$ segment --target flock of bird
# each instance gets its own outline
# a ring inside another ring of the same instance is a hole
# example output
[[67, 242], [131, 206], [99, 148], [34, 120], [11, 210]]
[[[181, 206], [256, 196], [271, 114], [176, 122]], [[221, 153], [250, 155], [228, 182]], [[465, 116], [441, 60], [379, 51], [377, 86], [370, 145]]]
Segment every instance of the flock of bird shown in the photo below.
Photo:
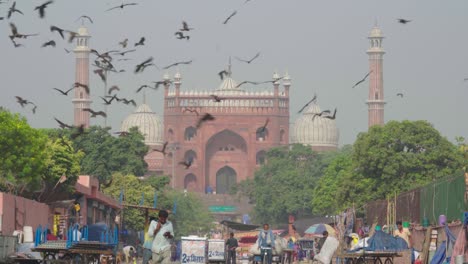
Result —
[[[132, 59], [124, 57], [129, 53], [137, 52], [138, 47], [145, 45], [146, 38], [143, 35], [138, 41], [134, 43], [133, 48], [126, 48], [131, 45], [128, 38], [117, 43], [124, 50], [113, 50], [102, 52], [92, 49], [91, 53], [96, 57], [93, 65], [97, 68], [92, 71], [98, 75], [103, 82], [107, 83], [107, 76], [109, 72], [116, 73], [126, 72], [122, 69], [118, 70], [114, 64], [115, 57], [118, 56], [117, 61], [126, 61]], [[110, 105], [115, 102], [136, 106], [136, 100], [118, 97], [116, 92], [121, 90], [118, 86], [114, 85], [108, 89], [107, 95], [100, 97], [105, 105]], [[18, 43], [19, 40], [40, 35], [36, 33], [28, 34], [21, 33], [13, 22], [9, 22], [11, 33], [9, 37], [15, 48], [24, 47], [24, 43]], [[61, 28], [55, 25], [51, 25], [49, 29], [52, 33], [56, 33], [65, 41], [65, 34], [68, 34], [67, 43], [72, 43], [74, 39], [78, 36], [77, 32]], [[182, 26], [173, 34], [177, 39], [190, 41], [190, 37], [189, 33], [196, 30], [185, 21], [182, 21]], [[73, 130], [72, 138], [75, 138], [86, 132], [83, 126], [76, 127], [65, 123], [54, 117], [60, 128]], [[155, 65], [153, 57], [150, 57], [135, 66], [134, 73], [139, 74], [149, 67], [154, 67], [160, 70], [159, 66]], [[90, 90], [88, 85], [76, 82], [69, 88], [64, 90], [57, 88], [51, 88], [64, 96], [68, 96], [69, 93], [79, 87], [84, 88], [89, 95]], [[147, 84], [142, 85], [135, 91], [138, 93], [145, 89], [150, 89], [157, 90], [161, 84], [165, 86], [171, 84], [172, 80], [164, 80], [160, 81], [154, 81], [153, 85]], [[6, 19], [10, 20], [17, 15], [25, 15], [14, 0], [7, 12]], [[45, 18], [47, 8], [55, 1], [49, 0], [40, 5], [34, 7], [33, 11], [37, 11], [40, 19]], [[35, 114], [37, 110], [37, 105], [33, 102], [20, 96], [16, 96], [16, 100], [23, 108], [29, 105], [32, 105], [31, 111]], [[313, 119], [317, 116], [330, 119], [336, 119], [337, 108], [336, 107], [332, 115], [330, 110], [325, 110], [319, 113], [314, 113]], [[198, 120], [195, 127], [199, 129], [204, 122], [216, 120], [214, 116], [208, 113], [204, 113]], [[251, 81], [244, 81], [238, 84], [236, 88], [245, 84], [258, 85], [268, 83], [275, 83], [283, 78], [278, 78], [273, 80], [259, 82]], [[121, 5], [115, 6], [104, 11], [109, 12], [115, 10], [122, 10], [129, 7], [138, 5], [138, 3], [122, 3]], [[99, 116], [106, 118], [108, 113], [101, 111], [97, 111], [90, 108], [86, 108], [82, 110], [89, 112], [92, 118]], [[254, 56], [249, 59], [244, 59], [237, 57], [234, 59], [247, 64], [251, 64], [260, 57], [261, 53], [257, 52]], [[172, 63], [161, 68], [166, 70], [179, 65], [188, 65], [192, 64], [193, 60]], [[41, 45], [41, 47], [56, 47], [57, 44], [55, 40], [49, 40]], [[187, 169], [191, 166], [194, 158], [178, 162]], [[214, 103], [219, 103], [226, 99], [217, 95], [213, 94], [210, 96]], [[231, 21], [238, 11], [234, 10], [221, 24], [226, 24]], [[351, 87], [355, 88], [365, 81], [372, 72], [372, 70], [360, 80]], [[300, 113], [318, 98], [315, 94], [314, 97], [297, 112]], [[229, 71], [223, 70], [218, 73], [219, 78], [222, 80], [229, 75]], [[188, 112], [196, 114], [197, 118], [200, 114], [196, 109], [188, 108], [184, 108], [183, 113]], [[82, 15], [75, 21], [84, 20], [94, 23], [93, 19], [86, 15]], [[168, 142], [165, 142], [161, 149], [152, 149], [165, 155]], [[258, 131], [265, 132], [270, 120], [267, 118], [264, 124]], [[398, 22], [404, 24], [411, 22], [411, 20], [401, 19], [397, 19]], [[123, 131], [115, 132], [121, 136], [128, 135], [128, 132]], [[0, 6], [9, 2], [9, 1], [0, 0]], [[246, 4], [253, 0], [247, 0], [243, 3]], [[399, 93], [398, 96], [403, 97], [403, 93]], [[70, 53], [70, 50], [65, 49], [65, 52]], [[4, 21], [5, 17], [0, 17]]]

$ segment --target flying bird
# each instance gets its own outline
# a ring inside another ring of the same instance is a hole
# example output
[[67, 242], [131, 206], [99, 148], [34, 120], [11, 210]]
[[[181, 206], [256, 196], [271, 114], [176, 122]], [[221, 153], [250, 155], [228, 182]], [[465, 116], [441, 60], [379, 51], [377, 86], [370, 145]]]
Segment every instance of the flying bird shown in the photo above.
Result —
[[91, 117], [95, 117], [99, 115], [105, 118], [107, 117], [107, 114], [103, 111], [95, 111], [89, 108], [83, 108], [82, 111], [85, 111], [91, 113]]
[[23, 99], [23, 98], [19, 96], [15, 96], [17, 100], [17, 101], [21, 106], [22, 107], [23, 107], [28, 104], [30, 103], [27, 99]]
[[188, 61], [186, 61], [178, 62], [174, 63], [163, 68], [164, 69], [168, 69], [175, 66], [183, 64], [187, 65], [192, 63], [192, 60]]
[[198, 117], [199, 115], [199, 114], [197, 110], [195, 109], [193, 109], [185, 107], [183, 110], [183, 113], [188, 112], [186, 111], [193, 113], [195, 113]]
[[337, 109], [336, 107], [332, 116], [328, 115], [323, 116], [323, 118], [327, 118], [333, 120], [337, 117], [336, 116]]
[[198, 121], [196, 127], [197, 129], [201, 127], [202, 123], [206, 122], [207, 121], [211, 121], [215, 120], [215, 117], [208, 113], [207, 113], [201, 117]]
[[220, 102], [225, 99], [223, 98], [222, 98], [216, 95], [213, 94], [209, 96], [213, 99], [214, 102]]
[[12, 14], [16, 12], [21, 14], [24, 15], [19, 9], [16, 9], [16, 1], [14, 1], [12, 5], [9, 9], [7, 16], [8, 20], [10, 18]]
[[245, 62], [248, 64], [249, 64], [254, 60], [260, 56], [260, 52], [258, 52], [254, 57], [249, 60], [244, 60], [237, 57], [235, 57], [236, 59], [240, 61]]
[[87, 19], [93, 24], [94, 23], [92, 19], [88, 16], [87, 15], [83, 15], [79, 17], [75, 22], [79, 20], [80, 19], [86, 18]]
[[141, 85], [136, 91], [136, 93], [139, 93], [142, 89], [147, 88], [155, 89], [155, 87], [151, 87], [151, 86], [144, 84], [146, 85]]
[[127, 4], [122, 4], [118, 6], [116, 6], [106, 10], [107, 11], [105, 12], [110, 11], [114, 9], [118, 9], [118, 8], [122, 9], [126, 6], [138, 5], [137, 4], [139, 3], [125, 3]]
[[190, 155], [187, 159], [187, 160], [179, 162], [178, 164], [186, 166], [185, 167], [185, 169], [187, 169], [192, 165], [193, 161], [193, 157], [191, 156]]
[[194, 28], [189, 28], [187, 23], [184, 21], [182, 21], [182, 29], [178, 29], [181, 31], [187, 31], [194, 30]]
[[106, 103], [103, 104], [108, 105], [110, 105], [111, 104], [113, 100], [117, 100], [117, 99], [116, 95], [112, 96], [105, 96], [108, 98], [112, 98], [109, 100], [105, 100], [107, 99], [103, 97], [99, 97]]
[[78, 83], [80, 82], [76, 82], [73, 84], [74, 88], [76, 88], [81, 87], [85, 89], [86, 93], [88, 94], [90, 93], [89, 86], [84, 84]]
[[123, 103], [127, 105], [130, 104], [131, 104], [136, 107], [136, 102], [132, 99], [133, 100], [124, 99], [126, 98], [122, 98], [117, 101], [122, 101]]
[[53, 26], [50, 27], [50, 31], [52, 32], [57, 31], [61, 36], [63, 40], [64, 38], [64, 32], [65, 30], [60, 28], [56, 26], [51, 25]]
[[248, 83], [253, 85], [257, 85], [261, 83], [250, 81], [244, 81], [240, 83], [235, 87], [237, 88], [243, 85], [243, 84], [247, 84]]
[[397, 93], [397, 96], [400, 96], [402, 99], [404, 97], [403, 93]]
[[370, 72], [366, 74], [364, 78], [359, 81], [355, 84], [354, 85], [352, 88], [353, 88], [365, 81], [367, 78], [372, 72], [372, 69]]
[[137, 65], [136, 65], [135, 69], [135, 73], [139, 73], [144, 71], [145, 68], [151, 65], [158, 67], [153, 63], [152, 64], [153, 58], [154, 57], [151, 57], [141, 63]]
[[12, 41], [16, 38], [22, 38], [26, 39], [28, 37], [32, 36], [36, 36], [39, 34], [23, 34], [19, 33], [17, 28], [15, 24], [14, 23], [10, 23], [10, 28], [12, 33], [13, 34], [9, 36]]
[[31, 104], [35, 107], [32, 108], [32, 113], [35, 114], [36, 113], [37, 105], [31, 102], [29, 103]]
[[45, 9], [48, 5], [54, 3], [52, 2], [54, 1], [50, 0], [46, 2], [41, 5], [35, 7], [34, 10], [38, 10], [39, 14], [40, 19], [45, 17]]
[[165, 80], [161, 81], [152, 82], [156, 84], [155, 85], [154, 89], [158, 89], [160, 85], [164, 85], [165, 86], [172, 83], [172, 81], [168, 80]]
[[321, 117], [322, 115], [326, 113], [326, 114], [330, 114], [332, 112], [329, 110], [325, 110], [323, 111], [319, 112], [321, 113], [315, 113], [312, 118], [313, 121], [317, 115], [318, 116]]
[[146, 39], [144, 38], [146, 37], [141, 37], [139, 41], [133, 45], [136, 46], [134, 47], [138, 46], [142, 45], [141, 46], [145, 44], [146, 43], [144, 43]]
[[306, 107], [310, 105], [310, 103], [314, 102], [317, 98], [316, 93], [313, 98], [298, 111], [298, 114], [302, 113], [302, 112]]
[[398, 21], [398, 22], [402, 24], [406, 24], [412, 21], [410, 20], [408, 20], [400, 18], [396, 20]]
[[124, 39], [123, 41], [119, 42], [119, 46], [120, 45], [123, 47], [121, 48], [126, 48], [128, 44], [128, 38]]
[[99, 76], [103, 82], [106, 82], [106, 76], [103, 69], [97, 69], [93, 71], [94, 73], [99, 75]]
[[183, 32], [179, 31], [176, 31], [174, 35], [178, 36], [175, 38], [180, 39], [187, 39], [187, 42], [190, 38], [190, 36], [186, 36], [186, 35], [184, 36]]
[[73, 41], [76, 37], [77, 35], [78, 37], [78, 33], [77, 32], [69, 31], [67, 29], [67, 33], [69, 34], [68, 42], [70, 43], [74, 42]]
[[153, 151], [159, 152], [163, 154], [165, 157], [166, 153], [166, 148], [168, 144], [168, 141], [166, 141], [163, 145], [162, 149], [158, 150], [160, 149], [153, 149]]
[[234, 11], [232, 14], [227, 17], [223, 23], [223, 24], [227, 24], [230, 19], [235, 15], [237, 14], [237, 11]]
[[108, 93], [110, 96], [112, 92], [115, 91], [120, 91], [120, 89], [117, 85], [113, 85], [113, 86], [109, 88]]
[[129, 50], [121, 52], [117, 52], [116, 54], [123, 56], [127, 53], [133, 52], [137, 50], [135, 49], [131, 49], [133, 50]]
[[50, 41], [44, 43], [41, 47], [45, 47], [49, 46], [56, 47], [56, 44], [54, 40], [50, 40]]
[[270, 120], [271, 119], [267, 118], [264, 125], [260, 128], [259, 129], [260, 134], [261, 133], [265, 132], [267, 126]]
[[53, 88], [53, 89], [58, 91], [59, 92], [63, 95], [67, 96], [69, 92], [75, 88], [76, 87], [73, 87], [71, 88], [66, 91], [61, 90], [57, 88]]
[[74, 127], [70, 125], [68, 125], [54, 117], [55, 121], [59, 124], [60, 128], [65, 129], [63, 128], [68, 128], [70, 129]]
[[223, 77], [229, 74], [226, 70], [222, 70], [224, 71], [220, 71], [218, 74], [221, 80], [222, 80], [225, 78]]

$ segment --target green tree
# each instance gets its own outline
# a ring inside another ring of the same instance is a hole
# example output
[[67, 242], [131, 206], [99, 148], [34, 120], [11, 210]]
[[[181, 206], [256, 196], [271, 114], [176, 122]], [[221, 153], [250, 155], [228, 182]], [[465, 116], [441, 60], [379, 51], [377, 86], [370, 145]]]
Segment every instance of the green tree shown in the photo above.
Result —
[[326, 166], [324, 162], [325, 154], [313, 152], [310, 147], [299, 145], [294, 145], [291, 150], [283, 148], [274, 148], [268, 151], [266, 156], [267, 162], [259, 170], [255, 172], [254, 183], [255, 189], [254, 196], [256, 204], [254, 214], [255, 219], [259, 222], [282, 223], [286, 221], [288, 214], [301, 215], [311, 213], [311, 209], [312, 192], [315, 187], [318, 180], [321, 176]]
[[169, 176], [165, 176], [153, 175], [144, 180], [145, 183], [150, 185], [151, 186], [156, 190], [162, 190], [170, 183], [170, 179]]
[[2, 191], [11, 191], [20, 194], [26, 191], [33, 191], [41, 188], [41, 181], [46, 161], [46, 151], [47, 137], [39, 131], [30, 127], [25, 118], [17, 114], [13, 114], [6, 110], [0, 110], [0, 151], [1, 155], [0, 162], [0, 187]]
[[390, 121], [384, 126], [375, 126], [370, 128], [369, 132], [359, 134], [354, 146], [354, 150], [352, 155], [354, 172], [363, 176], [370, 184], [363, 195], [368, 197], [383, 198], [390, 193], [405, 191], [428, 183], [434, 180], [454, 175], [462, 170], [464, 162], [462, 153], [436, 130], [428, 121]]
[[146, 171], [147, 165], [143, 158], [147, 152], [148, 148], [143, 142], [144, 138], [139, 132], [137, 128], [131, 128], [127, 136], [113, 137], [109, 132], [110, 128], [94, 127], [90, 128], [83, 134], [73, 140], [75, 149], [79, 149], [83, 151], [85, 155], [81, 162], [81, 167], [82, 173], [92, 175], [98, 178], [101, 183], [107, 182], [112, 178], [112, 173], [117, 172], [124, 174], [133, 174], [141, 177]]

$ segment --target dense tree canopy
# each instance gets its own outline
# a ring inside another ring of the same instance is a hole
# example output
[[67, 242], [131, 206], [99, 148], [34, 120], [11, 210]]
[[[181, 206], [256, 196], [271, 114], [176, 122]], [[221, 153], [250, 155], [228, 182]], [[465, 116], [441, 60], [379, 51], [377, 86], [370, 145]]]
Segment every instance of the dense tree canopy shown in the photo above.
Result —
[[384, 126], [374, 126], [366, 133], [360, 133], [351, 151], [345, 151], [332, 162], [319, 182], [315, 190], [312, 205], [314, 212], [323, 214], [334, 213], [353, 204], [361, 206], [370, 201], [385, 198], [390, 194], [398, 193], [419, 187], [437, 179], [453, 176], [462, 171], [466, 162], [463, 157], [463, 152], [445, 138], [426, 121], [390, 121]]
[[46, 163], [47, 156], [45, 155], [46, 151], [47, 137], [39, 131], [30, 127], [25, 118], [17, 114], [13, 114], [6, 110], [0, 110], [0, 151], [1, 155], [0, 162], [0, 188], [4, 191], [11, 191], [17, 193], [21, 193], [28, 190], [41, 189], [41, 181]]
[[261, 222], [278, 223], [286, 221], [288, 214], [296, 214], [294, 215], [309, 214], [311, 210], [312, 191], [323, 172], [326, 166], [326, 162], [329, 158], [330, 154], [322, 154], [312, 151], [310, 147], [299, 145], [294, 145], [291, 150], [284, 148], [274, 148], [268, 151], [266, 155], [266, 164], [256, 171], [253, 183], [254, 188], [248, 188], [242, 183], [238, 184], [238, 189], [248, 193], [254, 198], [256, 204], [254, 215], [257, 222]]

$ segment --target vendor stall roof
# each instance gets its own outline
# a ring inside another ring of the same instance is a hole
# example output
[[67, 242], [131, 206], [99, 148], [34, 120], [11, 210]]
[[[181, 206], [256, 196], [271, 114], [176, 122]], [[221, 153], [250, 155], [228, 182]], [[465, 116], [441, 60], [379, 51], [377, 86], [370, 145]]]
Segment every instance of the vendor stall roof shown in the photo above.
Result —
[[225, 220], [224, 220], [220, 222], [221, 224], [226, 226], [232, 229], [240, 231], [248, 231], [257, 229], [260, 226], [256, 225], [250, 225], [236, 222]]

